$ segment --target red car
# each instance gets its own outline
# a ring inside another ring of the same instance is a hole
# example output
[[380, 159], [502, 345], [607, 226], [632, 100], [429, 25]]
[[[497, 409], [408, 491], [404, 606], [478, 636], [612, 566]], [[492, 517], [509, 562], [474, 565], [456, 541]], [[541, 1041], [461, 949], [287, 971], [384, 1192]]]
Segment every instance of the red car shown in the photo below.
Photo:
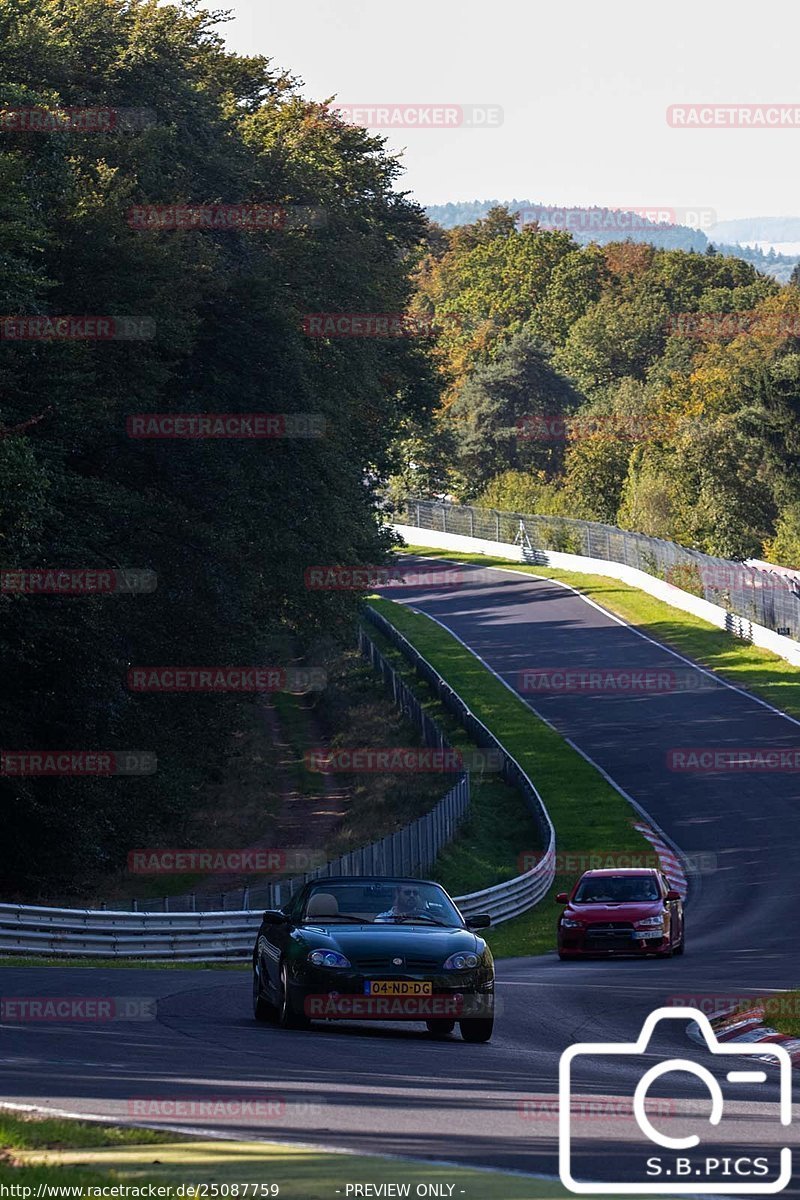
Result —
[[680, 893], [671, 888], [663, 873], [654, 869], [598, 869], [585, 872], [570, 893], [559, 893], [555, 899], [566, 906], [558, 921], [557, 933], [559, 958], [564, 959], [585, 956], [617, 954], [670, 956], [682, 954], [684, 949], [684, 922], [683, 905]]

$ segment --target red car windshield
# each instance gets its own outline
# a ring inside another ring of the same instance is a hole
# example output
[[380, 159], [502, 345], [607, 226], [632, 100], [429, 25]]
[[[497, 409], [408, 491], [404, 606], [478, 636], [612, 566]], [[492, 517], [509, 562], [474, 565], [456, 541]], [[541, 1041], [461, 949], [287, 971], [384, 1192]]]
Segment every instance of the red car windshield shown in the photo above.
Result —
[[572, 900], [578, 903], [609, 902], [618, 903], [660, 900], [661, 895], [656, 879], [652, 876], [618, 877], [611, 876], [605, 877], [587, 877], [581, 881]]

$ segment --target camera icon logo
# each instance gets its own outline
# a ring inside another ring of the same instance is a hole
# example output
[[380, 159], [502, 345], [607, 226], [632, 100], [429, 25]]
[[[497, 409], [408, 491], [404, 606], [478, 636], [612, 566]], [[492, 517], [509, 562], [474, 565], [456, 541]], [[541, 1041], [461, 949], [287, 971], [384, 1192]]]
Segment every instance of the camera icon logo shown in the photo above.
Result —
[[[711, 1097], [711, 1108], [706, 1120], [712, 1131], [723, 1122], [725, 1103], [720, 1080], [705, 1066], [686, 1058], [672, 1058], [658, 1063], [642, 1073], [633, 1096], [633, 1116], [647, 1148], [658, 1147], [672, 1154], [664, 1158], [671, 1165], [663, 1166], [661, 1157], [647, 1158], [647, 1176], [657, 1175], [658, 1181], [586, 1181], [573, 1178], [574, 1143], [571, 1107], [575, 1059], [601, 1060], [607, 1056], [646, 1056], [655, 1029], [660, 1021], [694, 1021], [711, 1055], [740, 1061], [735, 1065], [741, 1068], [725, 1070], [725, 1078], [732, 1084], [767, 1083], [767, 1072], [746, 1059], [768, 1053], [779, 1064], [777, 1116], [782, 1127], [791, 1124], [791, 1086], [792, 1064], [787, 1050], [777, 1043], [768, 1044], [719, 1042], [706, 1014], [692, 1008], [665, 1007], [657, 1009], [646, 1018], [636, 1043], [575, 1043], [562, 1054], [559, 1067], [559, 1167], [562, 1184], [576, 1194], [610, 1195], [745, 1194], [749, 1196], [780, 1193], [791, 1181], [792, 1155], [790, 1147], [783, 1147], [775, 1154], [775, 1171], [770, 1171], [766, 1157], [717, 1158], [702, 1155], [675, 1157], [676, 1153], [696, 1150], [702, 1141], [696, 1133], [674, 1138], [655, 1128], [646, 1111], [645, 1104], [650, 1086], [671, 1072], [690, 1073], [702, 1081]], [[753, 1178], [769, 1174], [775, 1176], [760, 1183]], [[716, 1067], [726, 1069], [727, 1062], [717, 1061]]]

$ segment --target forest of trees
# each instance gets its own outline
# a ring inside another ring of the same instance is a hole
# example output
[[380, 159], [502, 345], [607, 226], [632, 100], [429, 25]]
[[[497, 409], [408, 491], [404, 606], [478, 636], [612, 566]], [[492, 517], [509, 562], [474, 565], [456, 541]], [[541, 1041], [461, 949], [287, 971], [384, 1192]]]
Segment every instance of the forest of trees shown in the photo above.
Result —
[[[303, 314], [330, 311], [397, 312], [408, 304], [408, 265], [426, 236], [423, 214], [394, 187], [399, 167], [374, 137], [302, 98], [295, 82], [264, 59], [228, 53], [209, 14], [193, 4], [162, 6], [147, 0], [3, 0], [0, 10], [0, 69], [4, 110], [104, 107], [152, 112], [141, 130], [81, 131], [4, 130], [0, 136], [0, 314], [146, 316], [154, 334], [145, 340], [0, 340], [0, 568], [134, 568], [155, 571], [158, 587], [146, 595], [55, 596], [0, 592], [0, 724], [3, 749], [145, 750], [159, 757], [157, 775], [125, 778], [0, 777], [0, 878], [3, 896], [79, 888], [83, 872], [121, 862], [131, 846], [157, 844], [165, 829], [174, 838], [202, 780], [216, 768], [242, 701], [235, 696], [134, 694], [125, 685], [132, 665], [261, 665], [308, 653], [317, 636], [351, 630], [357, 598], [352, 592], [307, 591], [303, 574], [308, 564], [379, 562], [387, 545], [367, 482], [391, 471], [390, 443], [406, 421], [418, 421], [435, 400], [432, 372], [419, 344], [406, 338], [331, 340], [305, 336]], [[136, 440], [125, 431], [131, 413], [313, 413], [326, 422], [324, 438], [261, 440]], [[135, 230], [126, 217], [131, 206], [248, 201], [321, 208], [324, 228]]]
[[[0, 580], [26, 569], [134, 569], [152, 572], [158, 585], [144, 594], [57, 596], [0, 587], [0, 724], [3, 750], [143, 750], [158, 757], [158, 774], [85, 778], [0, 774], [0, 880], [3, 898], [79, 894], [87, 875], [118, 868], [132, 845], [180, 844], [181, 825], [204, 782], [218, 772], [245, 701], [237, 696], [139, 694], [126, 685], [131, 667], [312, 663], [325, 638], [352, 642], [357, 594], [307, 589], [304, 573], [312, 565], [382, 562], [392, 541], [377, 515], [391, 498], [440, 495], [520, 511], [556, 512], [613, 522], [731, 557], [757, 553], [800, 567], [800, 289], [778, 284], [738, 258], [626, 242], [580, 245], [567, 233], [519, 225], [505, 207], [445, 231], [397, 188], [401, 167], [378, 138], [303, 96], [299, 83], [265, 59], [229, 53], [212, 17], [191, 0], [171, 6], [148, 0], [0, 0], [3, 111], [84, 109], [145, 110], [148, 120], [100, 130], [22, 128], [4, 119], [0, 142]], [[134, 438], [128, 433], [131, 416], [168, 413], [312, 414], [324, 436], [246, 440]], [[300, 207], [325, 218], [271, 229], [135, 227], [129, 210], [146, 205], [217, 205], [243, 202]], [[19, 339], [6, 319], [46, 316], [134, 317], [149, 334], [135, 339]], [[309, 337], [303, 320], [309, 313], [403, 314], [433, 322], [435, 336]], [[724, 312], [750, 316], [733, 332], [717, 320]], [[679, 316], [704, 314], [688, 331]]]
[[392, 494], [450, 495], [461, 501], [524, 512], [558, 513], [617, 524], [728, 557], [762, 555], [789, 566], [800, 566], [800, 291], [795, 284], [781, 286], [738, 258], [661, 249], [631, 242], [578, 246], [566, 233], [518, 226], [513, 213], [499, 206], [477, 222], [448, 231], [420, 264], [413, 305], [434, 319], [438, 332], [433, 350], [443, 398], [432, 423], [404, 431], [405, 467], [392, 482]]

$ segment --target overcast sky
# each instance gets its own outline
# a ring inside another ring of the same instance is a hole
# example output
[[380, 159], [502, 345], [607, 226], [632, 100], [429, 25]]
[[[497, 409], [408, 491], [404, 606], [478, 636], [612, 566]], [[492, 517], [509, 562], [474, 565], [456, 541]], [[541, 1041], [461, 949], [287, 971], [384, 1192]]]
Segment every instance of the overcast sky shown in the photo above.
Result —
[[385, 132], [391, 147], [402, 150], [406, 171], [402, 184], [422, 204], [480, 198], [526, 198], [556, 205], [710, 208], [722, 219], [750, 215], [800, 215], [797, 187], [800, 126], [772, 129], [680, 129], [667, 126], [666, 108], [678, 103], [800, 103], [800, 83], [793, 68], [800, 29], [800, 7], [785, 0], [675, 0], [665, 5], [640, 0], [535, 2], [458, 0], [287, 0], [227, 0], [234, 19], [222, 31], [232, 49], [264, 54], [302, 78], [306, 95], [319, 100], [335, 94], [345, 104], [482, 104], [502, 107], [503, 123], [491, 128], [407, 128]]

